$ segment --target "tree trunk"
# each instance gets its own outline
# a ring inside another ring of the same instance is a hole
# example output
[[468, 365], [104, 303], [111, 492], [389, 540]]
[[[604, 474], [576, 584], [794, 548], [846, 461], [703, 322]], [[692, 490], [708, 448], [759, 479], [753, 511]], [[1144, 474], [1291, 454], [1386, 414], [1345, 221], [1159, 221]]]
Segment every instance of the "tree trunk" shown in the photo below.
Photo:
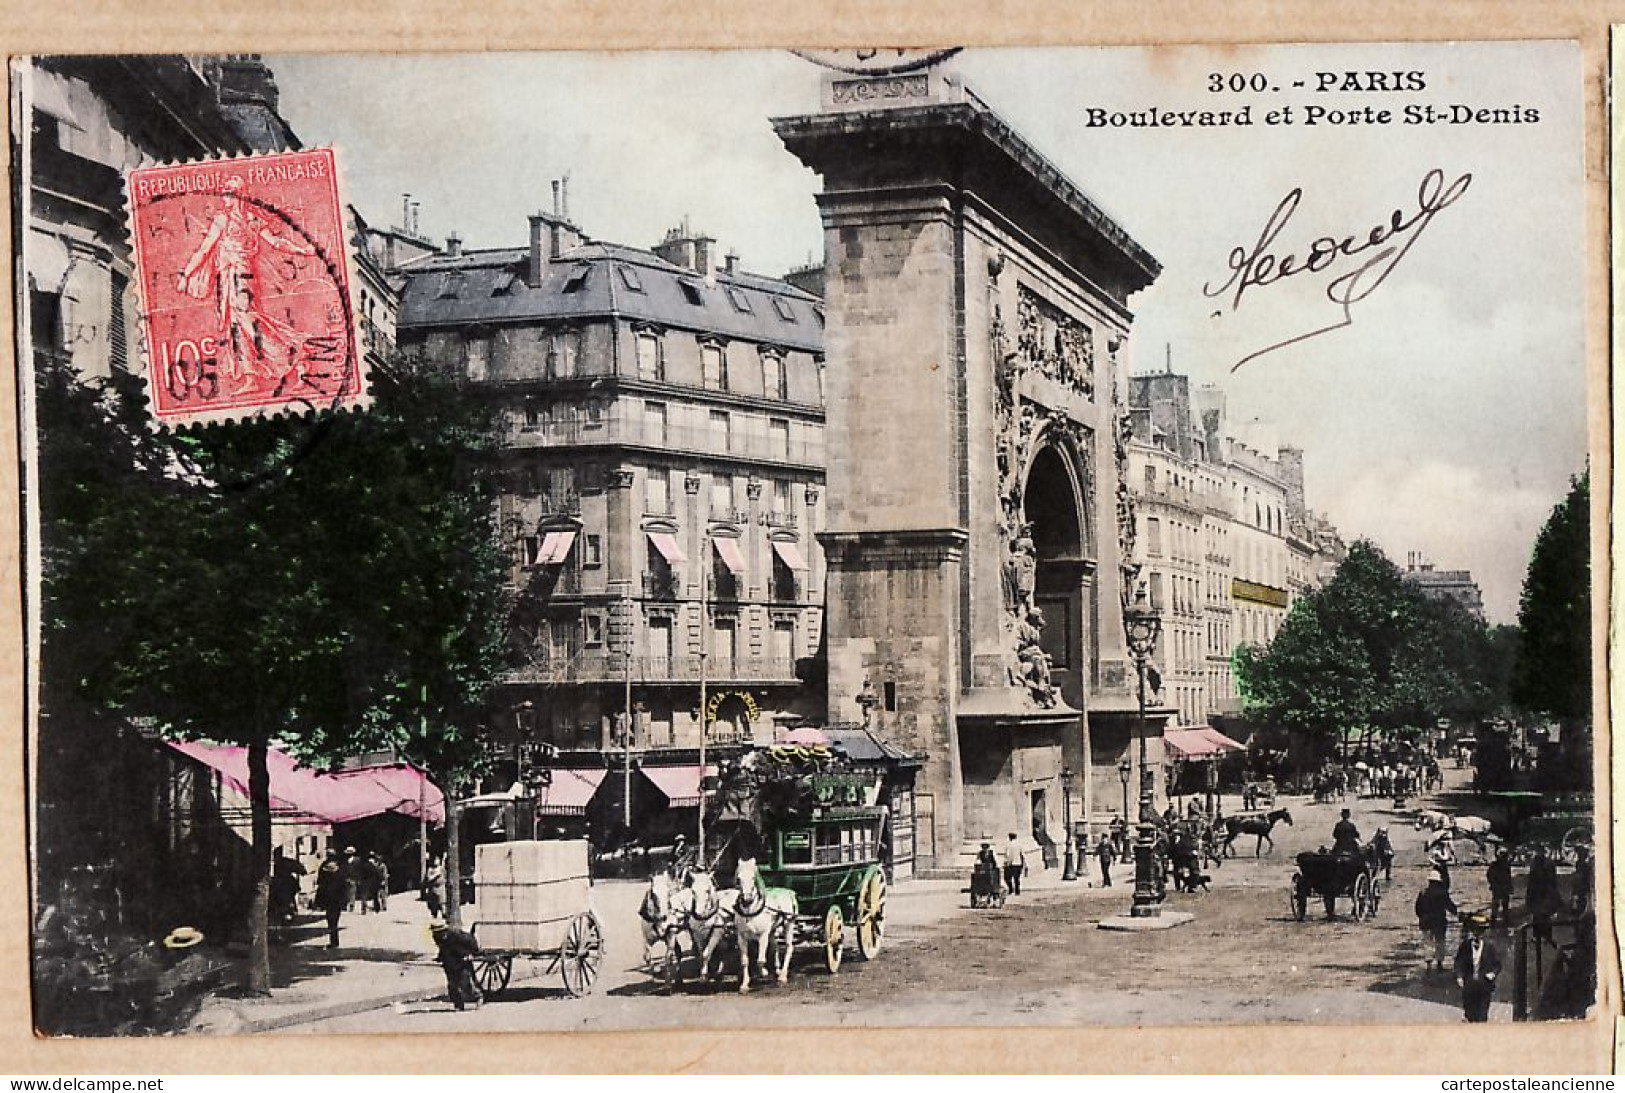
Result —
[[250, 875], [253, 886], [248, 921], [250, 952], [248, 972], [248, 991], [256, 995], [269, 995], [271, 991], [269, 936], [269, 907], [272, 854], [272, 822], [269, 787], [268, 744], [264, 739], [257, 739], [247, 748], [247, 758], [251, 812], [251, 858]]
[[457, 804], [458, 788], [455, 780], [449, 780], [445, 794], [446, 852], [446, 862], [444, 870], [446, 892], [445, 919], [448, 926], [454, 929], [462, 929], [461, 900], [461, 858], [459, 833], [460, 821], [460, 811]]

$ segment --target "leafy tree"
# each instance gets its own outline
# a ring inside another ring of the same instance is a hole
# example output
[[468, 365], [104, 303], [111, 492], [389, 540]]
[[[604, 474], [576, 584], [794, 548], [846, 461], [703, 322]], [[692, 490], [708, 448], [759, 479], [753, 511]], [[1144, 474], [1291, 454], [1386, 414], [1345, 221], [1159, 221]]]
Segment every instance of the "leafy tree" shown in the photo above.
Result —
[[250, 990], [269, 988], [268, 912], [271, 832], [267, 751], [274, 744], [316, 765], [388, 746], [442, 775], [463, 773], [479, 761], [478, 730], [487, 689], [501, 668], [504, 562], [495, 526], [489, 420], [481, 404], [450, 381], [403, 359], [375, 368], [370, 412], [270, 419], [160, 435], [147, 429], [137, 381], [122, 376], [93, 389], [52, 365], [41, 368], [38, 389], [44, 685], [128, 718], [141, 719], [171, 739], [206, 739], [248, 747], [254, 887], [250, 913]]
[[1430, 723], [1441, 714], [1459, 716], [1494, 704], [1498, 690], [1487, 628], [1454, 605], [1430, 602], [1418, 593], [1374, 544], [1364, 541], [1354, 544], [1331, 582], [1299, 600], [1269, 647], [1243, 647], [1237, 658], [1237, 675], [1246, 706], [1253, 714], [1327, 742], [1344, 741], [1351, 730], [1363, 735]]
[[1587, 721], [1591, 712], [1591, 625], [1589, 523], [1589, 473], [1573, 480], [1568, 495], [1555, 507], [1537, 538], [1521, 594], [1518, 626], [1520, 637], [1511, 694], [1518, 707], [1572, 723]]

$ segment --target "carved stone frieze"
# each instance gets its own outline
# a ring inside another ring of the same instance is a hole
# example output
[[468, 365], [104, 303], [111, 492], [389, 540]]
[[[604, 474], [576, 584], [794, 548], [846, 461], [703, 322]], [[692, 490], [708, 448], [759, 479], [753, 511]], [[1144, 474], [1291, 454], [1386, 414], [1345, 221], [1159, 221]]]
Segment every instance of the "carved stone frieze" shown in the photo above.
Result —
[[1022, 285], [1018, 290], [1019, 351], [1029, 365], [1051, 379], [1089, 399], [1093, 399], [1095, 387], [1095, 361], [1092, 329]]

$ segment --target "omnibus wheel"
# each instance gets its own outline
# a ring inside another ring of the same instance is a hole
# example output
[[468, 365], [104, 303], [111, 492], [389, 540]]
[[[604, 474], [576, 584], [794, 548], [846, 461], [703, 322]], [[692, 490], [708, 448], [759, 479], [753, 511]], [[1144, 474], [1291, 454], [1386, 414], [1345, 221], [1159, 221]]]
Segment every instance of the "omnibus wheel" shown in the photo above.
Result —
[[825, 916], [823, 926], [823, 935], [824, 959], [826, 968], [831, 975], [838, 973], [843, 957], [845, 927], [844, 918], [838, 905], [831, 905]]
[[883, 939], [886, 890], [884, 875], [879, 869], [875, 869], [865, 879], [860, 889], [857, 902], [857, 931], [859, 954], [866, 961], [874, 959], [880, 951]]

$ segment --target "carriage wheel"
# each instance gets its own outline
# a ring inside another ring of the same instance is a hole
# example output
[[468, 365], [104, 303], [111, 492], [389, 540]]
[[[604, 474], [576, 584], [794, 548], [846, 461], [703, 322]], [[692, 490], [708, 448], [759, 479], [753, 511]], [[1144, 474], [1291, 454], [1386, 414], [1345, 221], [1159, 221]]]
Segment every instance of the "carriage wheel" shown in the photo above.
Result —
[[1353, 916], [1356, 921], [1364, 921], [1370, 914], [1371, 879], [1366, 873], [1360, 873], [1356, 878], [1353, 891]]
[[841, 910], [838, 905], [831, 905], [825, 915], [823, 929], [823, 938], [825, 965], [831, 975], [838, 973], [843, 957], [845, 925]]
[[484, 996], [488, 998], [498, 995], [508, 986], [511, 976], [513, 959], [511, 955], [482, 954], [474, 957], [473, 977], [476, 985]]
[[597, 919], [590, 911], [573, 918], [569, 926], [559, 954], [565, 988], [572, 997], [581, 997], [591, 992], [595, 984], [603, 957], [604, 947], [602, 931]]
[[1579, 861], [1579, 850], [1583, 847], [1590, 850], [1592, 838], [1590, 829], [1578, 826], [1568, 830], [1563, 836], [1556, 857], [1560, 863], [1572, 865]]
[[1373, 875], [1371, 879], [1368, 917], [1374, 918], [1380, 909], [1382, 893], [1382, 886], [1380, 881]]
[[859, 954], [864, 961], [873, 960], [880, 951], [883, 939], [885, 902], [886, 893], [884, 874], [878, 869], [874, 869], [865, 880], [859, 892], [857, 903], [857, 931]]
[[1300, 874], [1294, 874], [1290, 894], [1292, 908], [1295, 919], [1300, 922], [1305, 921], [1307, 914], [1308, 894], [1304, 880]]

